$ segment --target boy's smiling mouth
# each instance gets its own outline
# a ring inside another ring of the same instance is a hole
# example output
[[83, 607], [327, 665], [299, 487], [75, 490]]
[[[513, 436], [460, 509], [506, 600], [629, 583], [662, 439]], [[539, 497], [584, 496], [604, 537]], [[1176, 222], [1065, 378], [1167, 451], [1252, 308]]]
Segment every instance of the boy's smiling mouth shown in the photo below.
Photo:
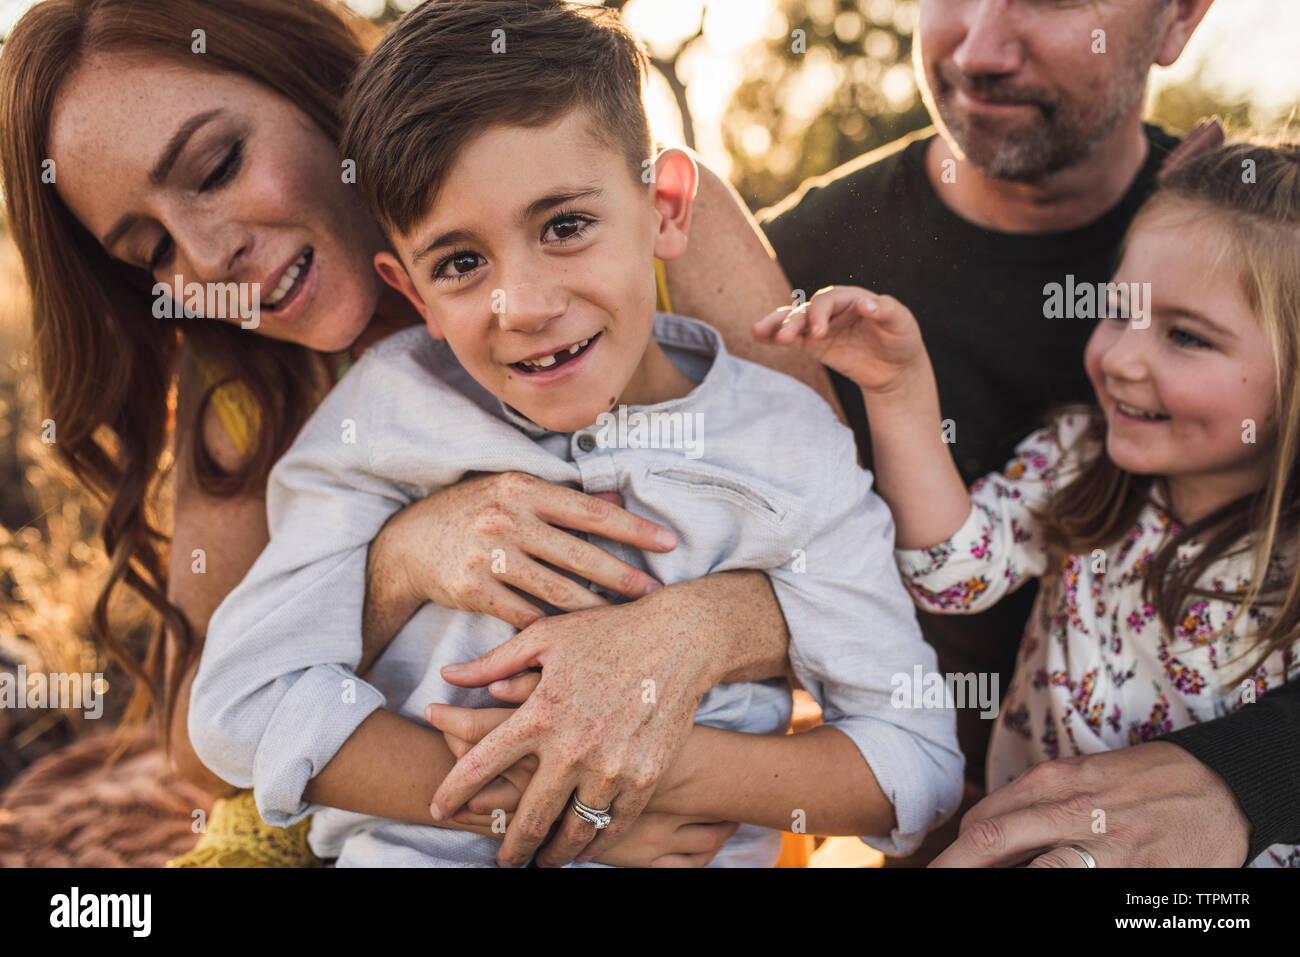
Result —
[[553, 351], [542, 352], [523, 360], [509, 363], [512, 368], [526, 375], [535, 375], [551, 371], [576, 359], [585, 353], [600, 336], [600, 332], [592, 336], [569, 344]]

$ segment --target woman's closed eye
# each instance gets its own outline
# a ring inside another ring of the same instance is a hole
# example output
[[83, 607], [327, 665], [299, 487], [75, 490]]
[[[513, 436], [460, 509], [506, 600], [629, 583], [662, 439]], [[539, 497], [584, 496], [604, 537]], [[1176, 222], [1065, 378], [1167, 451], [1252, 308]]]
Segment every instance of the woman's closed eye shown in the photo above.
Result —
[[223, 158], [204, 180], [199, 188], [199, 192], [204, 192], [224, 185], [236, 175], [240, 168], [242, 161], [244, 141], [240, 139], [234, 142]]
[[[230, 147], [219, 162], [208, 174], [200, 184], [197, 191], [202, 194], [221, 187], [232, 181], [241, 167], [243, 155], [244, 141], [238, 138]], [[170, 236], [164, 233], [149, 256], [147, 267], [150, 273], [154, 273], [170, 259], [173, 251], [173, 244]]]

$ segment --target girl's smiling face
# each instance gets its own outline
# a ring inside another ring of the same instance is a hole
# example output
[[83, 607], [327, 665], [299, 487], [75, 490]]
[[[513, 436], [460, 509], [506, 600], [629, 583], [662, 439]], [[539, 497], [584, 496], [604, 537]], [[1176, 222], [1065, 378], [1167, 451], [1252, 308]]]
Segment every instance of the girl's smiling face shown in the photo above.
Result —
[[1275, 403], [1275, 366], [1271, 347], [1243, 292], [1233, 257], [1215, 255], [1226, 243], [1221, 224], [1186, 207], [1146, 217], [1133, 232], [1113, 281], [1120, 284], [1149, 284], [1148, 327], [1113, 315], [1099, 321], [1085, 351], [1085, 366], [1107, 421], [1107, 453], [1119, 467], [1135, 473], [1166, 476], [1173, 509], [1179, 519], [1188, 523], [1263, 485], [1269, 464], [1265, 449], [1273, 428]]
[[369, 262], [384, 244], [381, 232], [352, 186], [344, 183], [333, 142], [305, 113], [288, 100], [245, 76], [149, 60], [129, 53], [93, 54], [65, 81], [52, 112], [49, 136], [60, 198], [113, 258], [142, 270], [169, 287], [177, 275], [183, 283], [260, 283], [259, 333], [330, 353], [350, 346], [369, 323], [382, 287]]

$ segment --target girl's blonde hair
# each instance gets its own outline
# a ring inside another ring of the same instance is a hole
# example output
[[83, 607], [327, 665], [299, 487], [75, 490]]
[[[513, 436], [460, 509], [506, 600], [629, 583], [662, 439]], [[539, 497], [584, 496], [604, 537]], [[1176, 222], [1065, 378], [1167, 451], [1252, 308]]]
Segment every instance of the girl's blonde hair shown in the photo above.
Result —
[[[1166, 629], [1182, 621], [1194, 598], [1229, 599], [1239, 605], [1227, 630], [1264, 605], [1275, 611], [1251, 642], [1258, 654], [1246, 676], [1276, 650], [1290, 647], [1300, 635], [1300, 492], [1300, 368], [1300, 144], [1245, 142], [1225, 145], [1191, 157], [1169, 173], [1132, 222], [1120, 254], [1137, 231], [1156, 219], [1183, 223], [1207, 222], [1216, 227], [1197, 237], [1209, 236], [1211, 258], [1234, 266], [1243, 293], [1270, 344], [1274, 363], [1275, 425], [1260, 447], [1271, 463], [1266, 486], [1181, 529], [1147, 564], [1143, 585], [1144, 598], [1156, 608]], [[1048, 548], [1056, 558], [1112, 544], [1130, 530], [1149, 497], [1154, 477], [1131, 474], [1116, 466], [1104, 452], [1095, 456], [1074, 481], [1054, 495], [1039, 515]], [[1255, 573], [1248, 589], [1228, 595], [1196, 586], [1208, 568], [1227, 555], [1251, 551]], [[1195, 538], [1205, 545], [1190, 563], [1177, 560], [1179, 547]], [[1104, 436], [1105, 420], [1093, 409], [1099, 429]]]
[[[376, 27], [333, 0], [42, 0], [18, 21], [0, 49], [0, 166], [10, 226], [32, 293], [35, 358], [45, 415], [58, 423], [57, 452], [80, 480], [106, 500], [101, 533], [111, 570], [92, 614], [96, 636], [108, 655], [131, 675], [136, 686], [123, 728], [138, 728], [153, 707], [165, 739], [175, 690], [196, 645], [184, 616], [167, 599], [166, 536], [151, 522], [147, 505], [159, 478], [169, 430], [171, 393], [182, 334], [152, 318], [152, 281], [145, 273], [113, 260], [42, 179], [49, 150], [49, 119], [61, 89], [76, 68], [95, 52], [130, 51], [196, 69], [245, 75], [292, 102], [337, 142], [342, 98], [355, 69], [380, 34]], [[313, 407], [306, 348], [249, 334], [229, 324], [208, 321], [187, 324], [184, 333], [197, 353], [239, 378], [257, 405], [260, 428], [254, 451], [234, 474], [222, 471], [204, 444], [200, 424], [215, 385], [203, 396], [194, 419], [178, 426], [194, 431], [194, 469], [200, 486], [215, 496], [262, 490], [272, 462], [283, 452]], [[137, 591], [160, 616], [177, 649], [180, 666], [164, 678], [166, 637], [161, 628], [140, 658], [115, 637], [108, 623], [109, 597], [120, 583]], [[203, 26], [209, 43], [202, 57], [191, 52], [195, 27]]]

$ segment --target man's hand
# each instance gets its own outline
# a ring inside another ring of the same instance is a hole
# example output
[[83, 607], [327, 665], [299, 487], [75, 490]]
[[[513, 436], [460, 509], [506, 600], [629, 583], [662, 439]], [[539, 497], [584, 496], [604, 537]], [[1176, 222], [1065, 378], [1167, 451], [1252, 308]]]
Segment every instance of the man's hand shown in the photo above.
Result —
[[1216, 773], [1172, 742], [1155, 741], [1094, 755], [1043, 762], [978, 802], [962, 819], [959, 837], [929, 865], [936, 867], [986, 867], [990, 866], [1085, 867], [1084, 860], [1067, 846], [1076, 845], [1091, 853], [1099, 867], [1241, 867], [1249, 848], [1250, 825], [1229, 787]]

